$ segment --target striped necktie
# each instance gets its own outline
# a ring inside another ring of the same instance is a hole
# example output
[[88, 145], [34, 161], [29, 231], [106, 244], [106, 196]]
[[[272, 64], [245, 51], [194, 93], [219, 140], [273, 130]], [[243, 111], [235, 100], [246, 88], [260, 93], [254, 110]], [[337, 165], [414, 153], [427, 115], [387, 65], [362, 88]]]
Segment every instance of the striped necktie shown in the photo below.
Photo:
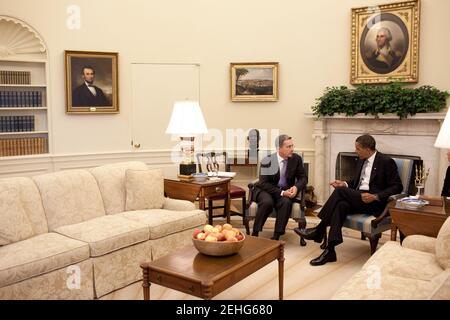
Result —
[[278, 185], [281, 189], [285, 189], [288, 187], [285, 174], [286, 174], [287, 160], [285, 159], [283, 159], [281, 163], [280, 172], [280, 178], [278, 184]]

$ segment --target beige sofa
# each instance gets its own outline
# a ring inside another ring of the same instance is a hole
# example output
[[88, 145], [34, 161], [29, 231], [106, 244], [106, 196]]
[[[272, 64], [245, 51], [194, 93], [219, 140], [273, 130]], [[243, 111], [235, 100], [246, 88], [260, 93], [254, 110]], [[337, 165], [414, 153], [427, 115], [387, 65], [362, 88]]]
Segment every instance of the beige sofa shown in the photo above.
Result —
[[149, 170], [143, 162], [126, 162], [93, 168], [89, 170], [68, 170], [27, 178], [11, 178], [0, 180], [0, 299], [87, 299], [98, 298], [143, 278], [139, 263], [157, 258], [190, 242], [190, 234], [197, 227], [205, 223], [206, 216], [204, 211], [196, 210], [194, 204], [186, 201], [164, 198], [163, 191], [163, 176], [161, 170]]
[[433, 238], [419, 235], [414, 235], [406, 237], [401, 245], [396, 242], [390, 241], [383, 245], [365, 264], [362, 269], [358, 272], [335, 293], [332, 299], [450, 299], [450, 218], [447, 219], [440, 230], [437, 238]]

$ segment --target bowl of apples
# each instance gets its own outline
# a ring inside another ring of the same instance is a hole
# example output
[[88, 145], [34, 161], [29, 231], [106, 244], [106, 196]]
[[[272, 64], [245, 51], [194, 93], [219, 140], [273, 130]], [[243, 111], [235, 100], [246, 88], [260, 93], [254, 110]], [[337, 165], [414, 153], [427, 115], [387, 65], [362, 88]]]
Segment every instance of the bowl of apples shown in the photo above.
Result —
[[195, 229], [192, 238], [194, 246], [200, 253], [211, 256], [228, 256], [237, 253], [243, 246], [245, 239], [244, 234], [230, 224], [218, 225], [214, 226], [207, 224], [201, 229]]

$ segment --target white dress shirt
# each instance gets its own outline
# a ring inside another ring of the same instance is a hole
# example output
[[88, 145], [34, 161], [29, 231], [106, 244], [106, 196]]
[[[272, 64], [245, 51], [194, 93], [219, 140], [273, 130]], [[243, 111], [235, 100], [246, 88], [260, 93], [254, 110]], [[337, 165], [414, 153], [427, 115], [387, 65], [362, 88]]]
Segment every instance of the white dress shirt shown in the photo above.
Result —
[[375, 157], [377, 152], [375, 150], [374, 154], [367, 159], [366, 160], [363, 165], [361, 173], [359, 186], [358, 189], [360, 190], [364, 190], [368, 191], [370, 188], [369, 186], [372, 169]]
[[86, 81], [85, 83], [86, 85], [93, 95], [95, 96], [97, 95], [95, 87], [93, 85], [89, 85]]

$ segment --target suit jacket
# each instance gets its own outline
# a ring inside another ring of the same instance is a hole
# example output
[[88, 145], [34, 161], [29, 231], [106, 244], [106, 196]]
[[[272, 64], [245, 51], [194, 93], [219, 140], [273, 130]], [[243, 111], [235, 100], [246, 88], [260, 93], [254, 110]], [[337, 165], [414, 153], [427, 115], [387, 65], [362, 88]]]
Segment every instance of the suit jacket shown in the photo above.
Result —
[[[276, 152], [262, 159], [261, 164], [259, 180], [255, 185], [255, 189], [253, 192], [253, 200], [255, 200], [261, 189], [267, 192], [277, 200], [281, 198], [281, 191], [283, 190], [278, 187], [278, 183], [280, 178], [280, 173], [277, 154]], [[307, 179], [303, 164], [302, 158], [297, 154], [294, 153], [290, 158], [288, 158], [285, 176], [289, 188], [295, 185], [299, 191], [306, 187]]]
[[450, 195], [450, 167], [449, 165], [446, 172], [446, 176], [444, 181], [443, 188], [441, 194], [441, 196], [449, 197]]
[[[382, 152], [377, 152], [372, 167], [369, 184], [369, 193], [377, 194], [381, 203], [386, 205], [389, 196], [401, 193], [403, 186], [398, 171], [397, 166], [394, 160], [388, 156], [381, 153]], [[362, 167], [364, 163], [364, 160], [358, 160], [356, 167], [356, 175], [354, 180], [347, 181], [348, 187], [355, 189], [358, 187], [360, 179]]]
[[101, 89], [94, 85], [97, 94], [95, 97], [92, 93], [88, 88], [84, 82], [83, 84], [78, 87], [73, 91], [72, 98], [72, 106], [111, 106], [111, 104], [106, 97]]

